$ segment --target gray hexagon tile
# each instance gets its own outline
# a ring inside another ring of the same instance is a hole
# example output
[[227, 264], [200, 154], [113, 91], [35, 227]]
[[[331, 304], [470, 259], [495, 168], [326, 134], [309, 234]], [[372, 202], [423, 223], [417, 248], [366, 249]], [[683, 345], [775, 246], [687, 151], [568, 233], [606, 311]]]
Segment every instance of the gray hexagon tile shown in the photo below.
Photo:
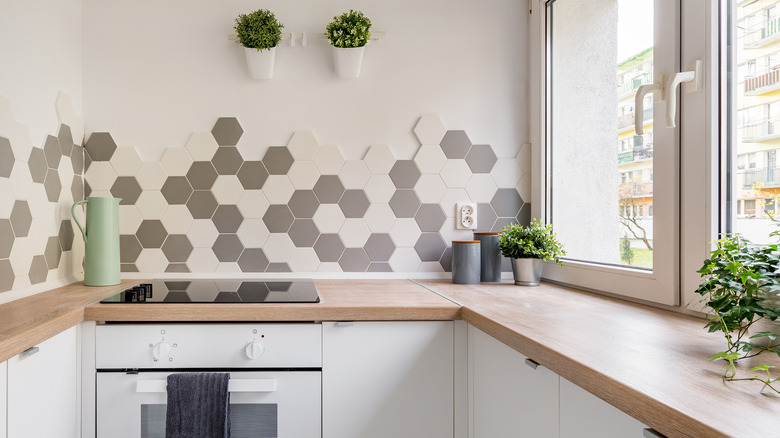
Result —
[[490, 173], [497, 161], [497, 158], [491, 146], [489, 145], [473, 145], [466, 156], [466, 161], [473, 173]]
[[75, 174], [79, 175], [83, 175], [85, 171], [85, 151], [83, 147], [78, 145], [74, 145], [73, 150], [70, 157], [71, 159], [72, 168]]
[[287, 147], [283, 146], [271, 146], [266, 151], [262, 160], [262, 162], [270, 175], [282, 175], [287, 174], [294, 161], [293, 157]]
[[370, 205], [368, 198], [363, 190], [346, 190], [339, 201], [339, 205], [346, 218], [362, 218]]
[[129, 263], [134, 263], [140, 255], [143, 248], [137, 238], [133, 233], [132, 235], [120, 235], [120, 261], [122, 264]]
[[345, 190], [343, 185], [337, 175], [321, 175], [313, 189], [314, 192], [321, 203], [338, 203]]
[[92, 161], [109, 161], [117, 148], [117, 146], [109, 132], [96, 132], [91, 134], [84, 146], [88, 155]]
[[171, 176], [166, 179], [161, 188], [161, 193], [169, 205], [181, 205], [186, 204], [193, 191], [193, 188], [187, 178], [182, 176]]
[[210, 190], [195, 190], [190, 197], [186, 204], [194, 219], [210, 219], [213, 215], [217, 207], [217, 202]]
[[238, 143], [244, 131], [239, 122], [235, 117], [221, 117], [216, 122], [211, 132], [219, 146], [236, 146]]
[[388, 234], [371, 234], [363, 248], [372, 262], [381, 261], [388, 261], [392, 255], [396, 248], [394, 243]]
[[244, 161], [239, 170], [237, 176], [243, 187], [243, 188], [248, 190], [253, 189], [258, 190], [262, 188], [269, 175], [267, 170], [261, 161]]
[[45, 257], [42, 255], [37, 255], [33, 257], [28, 273], [29, 279], [31, 284], [37, 284], [45, 282], [47, 278], [48, 274], [48, 267], [46, 263]]
[[346, 248], [344, 252], [339, 260], [339, 264], [344, 272], [365, 272], [370, 264], [370, 261], [363, 248]]
[[167, 232], [161, 221], [156, 219], [154, 220], [143, 220], [136, 233], [136, 235], [143, 248], [160, 248], [164, 242], [167, 236]]
[[63, 251], [70, 251], [72, 248], [74, 237], [74, 233], [72, 224], [70, 219], [61, 221], [59, 230], [58, 234], [58, 238]]
[[135, 273], [139, 272], [139, 271], [136, 265], [132, 263], [121, 263], [120, 266], [120, 272], [125, 273]]
[[274, 263], [270, 263], [267, 268], [265, 272], [274, 272], [281, 273], [292, 272], [290, 267], [288, 263], [281, 263], [278, 262]]
[[10, 177], [15, 161], [14, 153], [9, 140], [0, 136], [0, 177], [4, 177], [6, 178]]
[[446, 220], [446, 216], [439, 204], [422, 204], [415, 215], [415, 219], [422, 232], [438, 232]]
[[72, 153], [74, 145], [73, 137], [72, 132], [69, 126], [65, 124], [61, 124], [59, 130], [58, 135], [58, 139], [61, 150], [62, 155], [70, 157]]
[[441, 258], [446, 248], [446, 245], [444, 241], [438, 233], [423, 233], [417, 241], [415, 245], [415, 250], [422, 261], [439, 261]]
[[505, 188], [497, 190], [490, 203], [498, 217], [516, 217], [523, 205], [523, 200], [514, 188], [509, 189]]
[[21, 200], [16, 200], [13, 207], [10, 217], [10, 221], [16, 238], [26, 237], [29, 233], [32, 222], [32, 215], [27, 201]]
[[61, 259], [62, 253], [62, 249], [60, 245], [59, 240], [56, 236], [53, 236], [48, 238], [44, 253], [44, 257], [47, 263], [48, 269], [57, 269], [59, 265]]
[[221, 262], [236, 262], [244, 249], [240, 240], [235, 234], [220, 234], [212, 247], [215, 257]]
[[212, 217], [212, 221], [214, 222], [215, 226], [220, 233], [236, 233], [240, 226], [243, 220], [243, 217], [237, 206], [227, 204], [229, 205], [219, 205]]
[[482, 231], [491, 231], [496, 220], [497, 216], [491, 204], [485, 203], [479, 203], [477, 206], [477, 230]]
[[81, 176], [75, 175], [73, 178], [71, 185], [71, 192], [73, 200], [77, 201], [81, 200], [85, 198], [85, 190], [83, 180]]
[[242, 272], [263, 272], [269, 267], [269, 262], [267, 257], [261, 248], [246, 248], [238, 259], [238, 264]]
[[389, 263], [379, 262], [381, 263], [373, 262], [372, 262], [369, 267], [368, 266], [367, 272], [393, 272], [392, 268]]
[[530, 225], [531, 219], [531, 203], [524, 203], [521, 209], [516, 218], [519, 224], [526, 226]]
[[397, 160], [391, 169], [389, 175], [396, 188], [400, 188], [413, 189], [421, 175], [421, 174], [414, 161], [412, 160]]
[[43, 148], [47, 163], [48, 168], [53, 169], [58, 169], [62, 156], [58, 138], [51, 135], [48, 135], [45, 141]]
[[288, 232], [290, 238], [296, 247], [312, 247], [316, 242], [320, 234], [319, 230], [311, 219], [295, 219]]
[[220, 147], [215, 154], [211, 161], [218, 174], [223, 175], [236, 175], [244, 161], [243, 158], [237, 148], [233, 147]]
[[0, 259], [6, 259], [10, 257], [13, 245], [15, 241], [15, 237], [11, 223], [9, 219], [0, 219]]
[[190, 241], [186, 235], [177, 234], [173, 234], [168, 236], [161, 249], [170, 263], [182, 263], [186, 262], [193, 250], [193, 247]]
[[112, 196], [116, 198], [121, 198], [120, 205], [134, 205], [141, 194], [142, 190], [139, 184], [134, 176], [119, 176], [115, 181], [110, 190]]
[[503, 228], [511, 224], [513, 224], [518, 223], [517, 219], [513, 217], [514, 218], [503, 218], [499, 217], [496, 221], [491, 230], [491, 231], [496, 232], [501, 232]]
[[345, 249], [345, 248], [338, 234], [322, 234], [318, 239], [313, 248], [315, 251], [321, 262], [338, 262]]
[[413, 190], [397, 190], [390, 200], [389, 204], [394, 213], [397, 218], [413, 218], [417, 212], [421, 204], [416, 194]]
[[444, 252], [439, 262], [445, 272], [452, 272], [452, 247], [447, 247]]
[[6, 259], [0, 261], [0, 292], [3, 292], [11, 290], [15, 281], [15, 276], [10, 260]]
[[296, 190], [288, 203], [288, 205], [293, 214], [297, 218], [312, 218], [320, 204], [319, 200], [312, 190]]
[[[42, 149], [33, 147], [28, 160], [28, 167], [33, 181], [37, 183], [42, 183], [44, 182], [47, 170], [47, 165], [44, 151]], [[9, 174], [10, 176], [10, 169]]]
[[44, 182], [44, 186], [47, 196], [48, 200], [51, 202], [57, 202], [59, 198], [62, 187], [59, 175], [56, 169], [48, 169]]
[[294, 217], [288, 206], [284, 204], [279, 204], [277, 205], [270, 205], [263, 217], [263, 221], [266, 225], [267, 229], [272, 233], [287, 233], [293, 223]]
[[186, 263], [169, 263], [165, 270], [166, 273], [189, 273], [190, 271]]
[[448, 130], [440, 142], [441, 148], [447, 158], [452, 159], [464, 159], [467, 155], [472, 145], [465, 131], [459, 130]]
[[194, 190], [210, 190], [217, 178], [218, 174], [212, 163], [207, 161], [197, 161], [192, 163], [186, 175], [186, 178]]

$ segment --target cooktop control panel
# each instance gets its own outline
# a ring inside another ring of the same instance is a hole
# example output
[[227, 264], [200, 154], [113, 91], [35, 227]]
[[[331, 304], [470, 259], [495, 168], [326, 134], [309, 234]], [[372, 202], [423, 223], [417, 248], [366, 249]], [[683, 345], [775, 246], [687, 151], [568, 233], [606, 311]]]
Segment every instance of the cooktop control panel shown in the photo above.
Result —
[[138, 303], [316, 303], [320, 300], [314, 281], [309, 279], [261, 280], [227, 279], [195, 279], [191, 280], [156, 280], [127, 289], [100, 302], [105, 304]]

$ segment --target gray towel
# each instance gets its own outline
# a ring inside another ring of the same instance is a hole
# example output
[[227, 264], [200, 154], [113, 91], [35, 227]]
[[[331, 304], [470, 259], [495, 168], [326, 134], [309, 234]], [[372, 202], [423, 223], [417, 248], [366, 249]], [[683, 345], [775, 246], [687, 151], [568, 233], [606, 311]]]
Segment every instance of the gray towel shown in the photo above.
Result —
[[167, 379], [167, 395], [166, 438], [230, 438], [228, 381], [231, 376], [227, 373], [181, 373], [169, 375]]

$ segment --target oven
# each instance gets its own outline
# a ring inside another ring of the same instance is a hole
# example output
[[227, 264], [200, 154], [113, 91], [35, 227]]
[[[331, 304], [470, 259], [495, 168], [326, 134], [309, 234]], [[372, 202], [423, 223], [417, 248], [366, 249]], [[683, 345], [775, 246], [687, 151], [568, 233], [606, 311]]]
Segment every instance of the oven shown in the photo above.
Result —
[[[321, 438], [321, 400], [322, 338], [321, 323], [109, 323], [97, 324], [94, 331], [96, 433], [97, 438], [148, 438], [165, 436], [166, 401], [166, 378], [170, 373], [191, 372], [229, 372], [231, 438]], [[166, 303], [201, 302], [217, 303], [320, 302], [312, 281], [198, 281], [157, 282], [126, 290], [102, 303], [159, 304], [163, 310]]]

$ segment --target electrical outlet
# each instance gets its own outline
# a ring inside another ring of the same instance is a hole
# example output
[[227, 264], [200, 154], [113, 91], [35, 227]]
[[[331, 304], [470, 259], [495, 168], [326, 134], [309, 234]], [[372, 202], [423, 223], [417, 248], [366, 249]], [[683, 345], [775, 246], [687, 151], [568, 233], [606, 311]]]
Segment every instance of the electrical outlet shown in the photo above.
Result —
[[477, 229], [477, 204], [469, 202], [460, 202], [457, 204], [456, 219], [456, 229]]

